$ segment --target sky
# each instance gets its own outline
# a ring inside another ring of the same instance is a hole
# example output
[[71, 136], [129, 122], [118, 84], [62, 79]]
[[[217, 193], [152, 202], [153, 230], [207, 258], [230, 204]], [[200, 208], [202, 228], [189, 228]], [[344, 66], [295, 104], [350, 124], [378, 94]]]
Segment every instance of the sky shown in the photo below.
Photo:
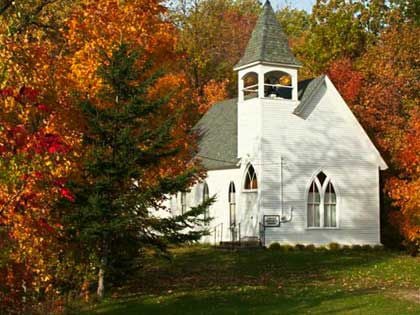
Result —
[[310, 12], [313, 5], [316, 1], [317, 0], [272, 0], [270, 1], [274, 9], [274, 10], [287, 6], [287, 5], [293, 8], [299, 9], [303, 9], [309, 12]]

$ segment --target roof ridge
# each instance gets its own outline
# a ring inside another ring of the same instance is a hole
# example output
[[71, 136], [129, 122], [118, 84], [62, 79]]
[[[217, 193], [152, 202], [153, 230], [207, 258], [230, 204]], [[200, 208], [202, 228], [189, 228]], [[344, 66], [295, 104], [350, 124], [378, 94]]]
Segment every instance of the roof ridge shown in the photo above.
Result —
[[[262, 37], [262, 44], [260, 47], [260, 54], [264, 60], [265, 58], [265, 49], [266, 44], [267, 32], [263, 32]], [[266, 0], [263, 6], [263, 14], [262, 12], [261, 18], [265, 16], [266, 14], [266, 10], [269, 10], [271, 7], [271, 10], [273, 10], [271, 4], [269, 0]], [[263, 31], [265, 28], [266, 20], [267, 19], [263, 20]]]

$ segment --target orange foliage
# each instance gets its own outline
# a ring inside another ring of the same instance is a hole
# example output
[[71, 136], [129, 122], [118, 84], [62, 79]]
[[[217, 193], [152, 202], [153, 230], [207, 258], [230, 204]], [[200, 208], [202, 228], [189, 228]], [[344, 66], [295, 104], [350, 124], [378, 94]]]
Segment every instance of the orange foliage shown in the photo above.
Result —
[[335, 61], [331, 64], [328, 71], [328, 75], [335, 84], [340, 93], [343, 97], [349, 104], [353, 104], [356, 100], [359, 95], [362, 84], [363, 78], [362, 74], [358, 71], [353, 68], [352, 61], [347, 58]]
[[142, 74], [145, 79], [157, 71], [163, 71], [164, 75], [158, 80], [149, 94], [151, 99], [170, 94], [169, 106], [162, 109], [160, 115], [161, 121], [153, 121], [149, 123], [158, 126], [160, 122], [171, 116], [175, 121], [174, 126], [171, 131], [173, 139], [171, 146], [178, 149], [179, 153], [174, 157], [168, 158], [155, 169], [150, 171], [150, 179], [159, 176], [173, 175], [187, 168], [195, 148], [195, 137], [190, 133], [193, 123], [198, 119], [197, 106], [192, 102], [195, 98], [183, 74], [170, 72], [175, 64], [181, 57], [175, 53], [175, 46], [177, 42], [177, 32], [173, 24], [165, 19], [166, 9], [156, 0], [131, 0], [127, 1], [109, 0], [99, 2], [92, 0], [88, 0], [73, 12], [67, 22], [68, 29], [64, 34], [69, 53], [64, 59], [66, 64], [65, 68], [70, 70], [67, 74], [63, 74], [63, 78], [79, 93], [87, 97], [98, 106], [104, 106], [103, 101], [95, 97], [103, 84], [97, 72], [98, 66], [102, 63], [107, 63], [112, 51], [122, 43], [128, 44], [133, 50], [140, 50], [142, 58], [138, 61], [139, 68], [147, 61], [152, 63], [149, 73]]
[[397, 225], [407, 242], [419, 250], [420, 246], [420, 141], [420, 100], [418, 94], [420, 87], [420, 70], [418, 66], [418, 52], [420, 48], [420, 27], [408, 23], [408, 24], [391, 27], [382, 34], [380, 39], [375, 45], [371, 47], [361, 59], [359, 66], [364, 78], [359, 93], [354, 93], [353, 108], [361, 121], [371, 135], [388, 162], [390, 169], [385, 175], [385, 191], [399, 210], [392, 213], [390, 217], [393, 224]]
[[418, 94], [420, 87], [420, 70], [418, 66], [418, 52], [420, 48], [420, 27], [409, 24], [391, 27], [382, 34], [380, 40], [366, 52], [358, 63], [360, 70], [356, 70], [354, 63], [348, 59], [344, 59], [333, 62], [330, 67], [329, 74], [343, 96], [348, 102], [379, 148], [386, 158], [391, 169], [385, 174], [385, 192], [391, 199], [394, 205], [398, 210], [390, 214], [391, 223], [398, 226], [408, 246], [412, 248], [413, 253], [417, 253], [420, 247], [420, 100]]
[[220, 82], [217, 82], [211, 79], [203, 88], [203, 96], [198, 98], [199, 107], [199, 111], [202, 115], [209, 110], [211, 106], [212, 106], [216, 103], [225, 99], [228, 97], [227, 88], [229, 81], [225, 80]]
[[[60, 209], [56, 209], [57, 201], [72, 202], [74, 197], [66, 183], [68, 178], [78, 178], [78, 163], [84, 152], [80, 146], [84, 127], [74, 96], [86, 96], [101, 106], [97, 93], [103, 84], [97, 73], [98, 65], [107, 61], [105, 57], [123, 41], [142, 51], [144, 58], [140, 62], [150, 61], [155, 65], [143, 77], [147, 77], [158, 69], [169, 70], [179, 57], [173, 52], [177, 39], [174, 26], [164, 19], [165, 9], [158, 0], [99, 1], [85, 0], [74, 6], [70, 14], [53, 36], [40, 29], [31, 27], [14, 36], [8, 36], [0, 30], [0, 45], [6, 48], [0, 50], [0, 69], [7, 69], [6, 84], [17, 88], [0, 90], [0, 233], [7, 241], [0, 244], [0, 250], [8, 254], [0, 259], [0, 307], [14, 307], [22, 313], [21, 297], [26, 296], [28, 305], [44, 294], [54, 296], [60, 293], [56, 289], [57, 281], [66, 276], [57, 272], [60, 267], [62, 271], [68, 267], [60, 266], [66, 243], [60, 239], [63, 230]], [[162, 110], [162, 120], [171, 116], [175, 121], [172, 131], [173, 141], [171, 145], [180, 151], [176, 156], [168, 158], [154, 169], [150, 170], [150, 179], [173, 175], [192, 166], [190, 162], [195, 150], [195, 137], [190, 133], [193, 123], [198, 118], [197, 107], [193, 102], [196, 98], [188, 87], [185, 77], [181, 74], [167, 74], [160, 78], [149, 93], [151, 98], [171, 94], [169, 106]], [[23, 86], [30, 86], [35, 89], [25, 88], [18, 90]], [[159, 120], [150, 123], [158, 125]]]
[[121, 43], [128, 43], [145, 51], [152, 59], [159, 62], [159, 67], [163, 66], [165, 62], [172, 62], [168, 56], [173, 55], [174, 46], [176, 42], [175, 31], [173, 25], [163, 20], [161, 15], [165, 14], [166, 10], [157, 0], [131, 0], [122, 2], [118, 0], [107, 0], [103, 1], [87, 0], [82, 6], [73, 11], [67, 22], [68, 31], [64, 35], [69, 51], [66, 58], [68, 74], [64, 77], [73, 82], [78, 91], [82, 91], [93, 97], [101, 86], [101, 81], [97, 73], [98, 66], [104, 61], [103, 54], [109, 55]]

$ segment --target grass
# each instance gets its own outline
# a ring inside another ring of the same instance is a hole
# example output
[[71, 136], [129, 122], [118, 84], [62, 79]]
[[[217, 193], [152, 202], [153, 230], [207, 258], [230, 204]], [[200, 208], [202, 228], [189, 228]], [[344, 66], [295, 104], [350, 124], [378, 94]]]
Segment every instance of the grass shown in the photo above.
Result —
[[128, 286], [117, 290], [108, 298], [100, 304], [91, 306], [83, 314], [106, 314], [111, 315], [152, 314], [299, 314], [420, 314], [420, 258], [414, 258], [397, 253], [385, 251], [301, 251], [282, 252], [273, 250], [263, 250], [234, 252], [220, 251], [203, 246], [174, 249], [172, 261], [152, 258]]

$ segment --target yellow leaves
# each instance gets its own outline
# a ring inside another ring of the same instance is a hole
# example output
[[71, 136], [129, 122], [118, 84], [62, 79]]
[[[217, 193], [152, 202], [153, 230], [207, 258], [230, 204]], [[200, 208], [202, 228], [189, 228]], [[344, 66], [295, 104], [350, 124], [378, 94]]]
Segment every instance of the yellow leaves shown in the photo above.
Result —
[[67, 59], [70, 71], [67, 76], [78, 88], [92, 96], [96, 95], [102, 84], [97, 74], [97, 69], [103, 60], [101, 53], [105, 52], [109, 55], [114, 48], [123, 41], [145, 49], [146, 53], [162, 56], [169, 53], [173, 45], [174, 30], [170, 23], [161, 20], [159, 13], [163, 13], [164, 9], [156, 1], [144, 0], [134, 0], [121, 2], [113, 0], [108, 0], [99, 2], [90, 0], [82, 7], [75, 10], [67, 22], [69, 31], [64, 34], [70, 53]]
[[219, 82], [212, 80], [204, 86], [204, 96], [199, 99], [200, 106], [199, 109], [200, 113], [204, 113], [213, 105], [217, 102], [227, 98], [228, 94], [227, 91], [227, 87], [229, 82], [230, 81], [226, 80]]

